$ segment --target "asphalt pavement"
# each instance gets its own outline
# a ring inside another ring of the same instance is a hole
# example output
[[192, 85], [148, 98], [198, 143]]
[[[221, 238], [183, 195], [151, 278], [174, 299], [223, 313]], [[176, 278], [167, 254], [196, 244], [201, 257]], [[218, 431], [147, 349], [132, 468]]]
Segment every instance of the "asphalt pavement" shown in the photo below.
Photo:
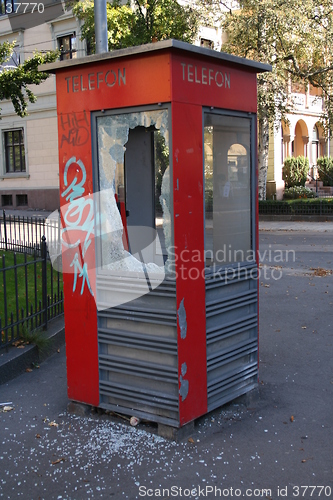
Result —
[[0, 410], [0, 497], [7, 499], [79, 499], [202, 498], [219, 498], [314, 499], [333, 498], [333, 373], [332, 369], [333, 323], [333, 223], [260, 222], [260, 355], [259, 388], [248, 398], [241, 398], [199, 419], [190, 437], [178, 443], [158, 437], [156, 427], [144, 423], [132, 428], [126, 420], [95, 411], [81, 416], [67, 412], [66, 360], [64, 347], [37, 367], [0, 387], [0, 403], [7, 403], [9, 411]]

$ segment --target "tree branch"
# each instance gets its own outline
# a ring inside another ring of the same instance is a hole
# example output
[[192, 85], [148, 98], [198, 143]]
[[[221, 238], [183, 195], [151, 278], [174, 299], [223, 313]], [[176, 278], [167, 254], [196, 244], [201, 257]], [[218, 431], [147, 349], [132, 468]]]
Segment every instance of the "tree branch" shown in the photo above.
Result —
[[292, 61], [295, 71], [293, 71], [289, 69], [287, 69], [288, 73], [289, 73], [295, 76], [298, 76], [305, 79], [310, 79], [333, 70], [333, 65], [313, 71], [309, 71], [305, 72], [301, 71], [298, 65], [295, 56], [292, 54], [290, 54], [283, 59], [286, 61]]

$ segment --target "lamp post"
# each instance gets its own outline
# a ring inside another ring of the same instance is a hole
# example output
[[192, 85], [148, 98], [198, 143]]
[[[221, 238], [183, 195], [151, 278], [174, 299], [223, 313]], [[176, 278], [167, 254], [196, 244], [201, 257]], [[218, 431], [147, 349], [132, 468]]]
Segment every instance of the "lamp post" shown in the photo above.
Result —
[[108, 52], [108, 48], [107, 25], [107, 15], [106, 0], [96, 0], [94, 3], [95, 25], [96, 54], [100, 54], [103, 53]]

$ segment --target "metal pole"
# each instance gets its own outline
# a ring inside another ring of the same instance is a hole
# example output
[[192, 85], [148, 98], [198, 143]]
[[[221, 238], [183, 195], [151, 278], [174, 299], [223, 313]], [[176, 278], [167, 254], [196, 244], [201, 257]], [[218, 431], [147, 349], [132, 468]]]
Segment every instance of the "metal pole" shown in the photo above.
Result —
[[94, 3], [95, 28], [96, 52], [98, 54], [108, 52], [108, 47], [107, 24], [107, 13], [106, 0], [95, 0]]
[[44, 322], [43, 329], [46, 330], [48, 325], [48, 314], [47, 291], [47, 253], [46, 240], [45, 235], [42, 236], [41, 245], [42, 270], [42, 306], [44, 314]]
[[6, 215], [5, 210], [3, 210], [3, 214], [4, 230], [5, 245], [5, 249], [6, 251], [8, 250], [7, 241], [7, 234], [6, 219]]
[[327, 143], [327, 156], [330, 157], [330, 137], [331, 133], [329, 129]]

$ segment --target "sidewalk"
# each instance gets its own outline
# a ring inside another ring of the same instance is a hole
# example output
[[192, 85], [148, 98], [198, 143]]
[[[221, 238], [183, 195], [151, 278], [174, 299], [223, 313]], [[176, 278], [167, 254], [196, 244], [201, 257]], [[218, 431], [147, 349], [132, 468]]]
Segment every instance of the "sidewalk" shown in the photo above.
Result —
[[[283, 264], [283, 277], [278, 280], [260, 279], [260, 345], [259, 388], [252, 398], [237, 400], [214, 411], [198, 420], [190, 439], [177, 443], [158, 437], [154, 426], [143, 422], [136, 427], [129, 426], [127, 421], [94, 409], [81, 416], [70, 414], [67, 409], [66, 356], [63, 347], [40, 366], [0, 386], [0, 403], [8, 403], [10, 410], [0, 412], [0, 498], [23, 498], [29, 500], [79, 500], [94, 499], [187, 498], [254, 497], [274, 500], [300, 498], [307, 500], [333, 498], [332, 451], [333, 377], [332, 373], [333, 321], [332, 307], [333, 275], [320, 277], [311, 270], [316, 266], [331, 268], [333, 234], [316, 233], [309, 238], [298, 231], [272, 233], [269, 226], [261, 236], [262, 249], [270, 247], [297, 248], [296, 262]], [[301, 250], [305, 238], [306, 252]]]
[[303, 231], [326, 232], [333, 232], [333, 221], [320, 222], [298, 221], [283, 221], [279, 220], [271, 221], [267, 221], [259, 220], [259, 231]]
[[50, 321], [46, 335], [49, 340], [49, 344], [46, 351], [40, 353], [35, 345], [26, 345], [19, 348], [10, 345], [7, 352], [5, 348], [0, 350], [0, 386], [6, 383], [25, 372], [29, 368], [34, 365], [38, 365], [57, 351], [65, 343], [64, 317], [63, 315]]
[[[333, 232], [333, 221], [304, 221], [292, 220], [294, 221], [279, 220], [278, 216], [274, 217], [274, 221], [261, 220], [259, 215], [259, 230], [264, 231], [307, 231], [307, 230], [319, 232]], [[10, 215], [24, 217], [33, 217], [45, 219], [51, 214], [51, 212], [40, 210], [19, 210], [5, 209], [6, 215]], [[0, 216], [2, 213], [0, 210]]]

